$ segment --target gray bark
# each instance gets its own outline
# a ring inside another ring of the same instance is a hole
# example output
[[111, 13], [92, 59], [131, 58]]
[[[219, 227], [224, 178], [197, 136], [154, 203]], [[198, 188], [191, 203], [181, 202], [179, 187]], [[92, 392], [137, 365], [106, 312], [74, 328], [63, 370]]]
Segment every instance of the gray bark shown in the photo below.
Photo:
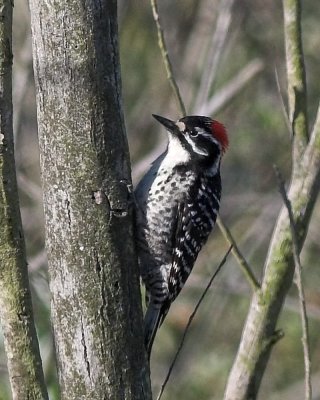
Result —
[[45, 386], [37, 337], [33, 317], [26, 258], [24, 238], [22, 228], [15, 168], [12, 117], [12, 2], [8, 0], [1, 0], [0, 5], [0, 308], [1, 326], [4, 337], [5, 350], [7, 355], [8, 368], [13, 400], [36, 399], [48, 399]]
[[58, 360], [58, 368], [62, 399], [151, 399], [149, 373], [142, 338], [142, 315], [137, 264], [133, 241], [133, 211], [129, 157], [122, 112], [119, 59], [118, 55], [116, 1], [80, 0], [30, 0], [35, 75], [36, 81], [40, 152], [46, 226], [46, 237], [52, 298], [52, 316]]

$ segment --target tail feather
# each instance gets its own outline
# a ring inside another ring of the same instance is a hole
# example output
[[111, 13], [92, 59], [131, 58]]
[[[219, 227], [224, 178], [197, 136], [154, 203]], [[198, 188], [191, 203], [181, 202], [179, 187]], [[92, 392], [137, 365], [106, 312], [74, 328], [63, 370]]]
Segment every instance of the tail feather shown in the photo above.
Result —
[[144, 335], [145, 345], [148, 355], [149, 361], [152, 347], [157, 331], [162, 324], [169, 310], [170, 306], [170, 302], [167, 301], [162, 304], [162, 306], [156, 305], [151, 301], [148, 306], [147, 311], [144, 318]]
[[157, 307], [151, 302], [148, 307], [147, 311], [144, 318], [144, 337], [146, 350], [148, 355], [148, 359], [150, 360], [150, 356], [152, 347], [155, 337], [157, 330], [158, 330], [161, 319], [162, 314], [161, 312], [161, 308]]

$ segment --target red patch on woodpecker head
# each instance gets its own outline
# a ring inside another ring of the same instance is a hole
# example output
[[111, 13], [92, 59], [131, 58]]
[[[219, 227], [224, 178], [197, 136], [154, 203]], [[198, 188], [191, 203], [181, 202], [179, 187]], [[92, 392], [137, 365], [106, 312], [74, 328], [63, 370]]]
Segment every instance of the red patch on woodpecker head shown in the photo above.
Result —
[[224, 125], [219, 122], [215, 120], [212, 121], [211, 127], [212, 133], [215, 139], [221, 144], [222, 150], [224, 152], [227, 150], [229, 143], [227, 132]]

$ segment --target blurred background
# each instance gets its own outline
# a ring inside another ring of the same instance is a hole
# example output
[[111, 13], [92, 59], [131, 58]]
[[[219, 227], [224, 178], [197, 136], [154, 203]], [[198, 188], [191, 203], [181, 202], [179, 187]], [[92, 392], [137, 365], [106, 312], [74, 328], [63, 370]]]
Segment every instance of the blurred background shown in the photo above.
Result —
[[[174, 70], [188, 113], [199, 113], [210, 116], [224, 123], [229, 133], [230, 147], [224, 158], [222, 167], [223, 193], [221, 216], [230, 229], [257, 277], [261, 278], [263, 266], [276, 218], [282, 204], [273, 170], [273, 163], [278, 166], [287, 181], [291, 175], [291, 140], [282, 103], [287, 101], [282, 12], [281, 2], [274, 0], [216, 0], [186, 0], [182, 1], [160, 0], [159, 10]], [[29, 11], [26, 2], [16, 2], [14, 10], [14, 82], [14, 128], [20, 200], [27, 247], [30, 276], [36, 320], [46, 378], [52, 400], [57, 399], [57, 391], [53, 344], [50, 323], [50, 300], [44, 239], [44, 230], [37, 136], [36, 109], [32, 65]], [[251, 296], [251, 289], [232, 254], [211, 288], [194, 320], [164, 395], [162, 399], [221, 399], [230, 369], [236, 353]], [[157, 42], [157, 34], [149, 2], [119, 0], [119, 26], [124, 110], [135, 183], [166, 145], [166, 134], [152, 117], [152, 112], [174, 119], [181, 116], [169, 87]], [[181, 295], [176, 301], [156, 339], [151, 363], [154, 393], [158, 392], [178, 346], [188, 319], [212, 274], [228, 247], [217, 227], [199, 257], [196, 267]], [[297, 289], [293, 287], [289, 294], [278, 324], [286, 335], [274, 348], [261, 388], [260, 399], [302, 399], [304, 371]], [[302, 255], [306, 297], [309, 316], [314, 392], [314, 399], [320, 399], [320, 277], [319, 272], [320, 250], [320, 205], [317, 201]], [[303, 1], [303, 40], [307, 73], [310, 126], [312, 126], [320, 96], [320, 9], [317, 1]], [[10, 393], [2, 335], [0, 331], [0, 399], [10, 399]]]

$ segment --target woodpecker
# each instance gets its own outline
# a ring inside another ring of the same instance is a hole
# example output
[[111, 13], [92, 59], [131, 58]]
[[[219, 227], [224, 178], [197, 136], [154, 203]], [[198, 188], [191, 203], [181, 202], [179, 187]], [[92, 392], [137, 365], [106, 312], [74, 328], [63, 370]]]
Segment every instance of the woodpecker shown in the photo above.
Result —
[[152, 163], [151, 167], [139, 183], [135, 191], [137, 222], [137, 246], [141, 277], [146, 287], [146, 298], [148, 306], [144, 319], [145, 346], [149, 357], [156, 333], [167, 314], [171, 304], [180, 292], [192, 270], [198, 254], [208, 237], [215, 223], [219, 209], [221, 193], [220, 165], [222, 156], [228, 146], [228, 137], [225, 127], [217, 121], [205, 116], [187, 116], [175, 121], [156, 115], [152, 116], [166, 128], [169, 138], [167, 149]]

